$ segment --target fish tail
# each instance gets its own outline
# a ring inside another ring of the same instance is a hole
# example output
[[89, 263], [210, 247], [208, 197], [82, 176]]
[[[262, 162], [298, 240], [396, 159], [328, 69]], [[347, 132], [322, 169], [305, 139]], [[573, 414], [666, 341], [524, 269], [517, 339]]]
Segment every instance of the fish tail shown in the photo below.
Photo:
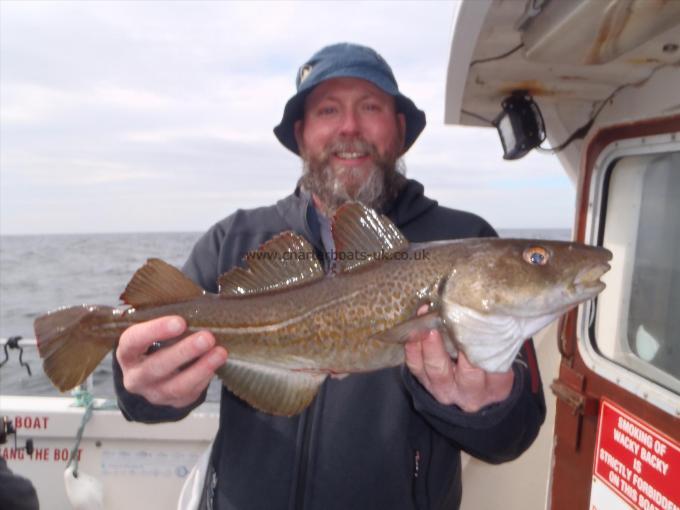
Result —
[[113, 308], [102, 306], [88, 306], [84, 305], [65, 308], [38, 317], [34, 322], [34, 329], [39, 353], [43, 361], [44, 371], [53, 384], [62, 392], [69, 390], [81, 384], [95, 369], [108, 352], [113, 349], [121, 332], [117, 327], [105, 328], [101, 327], [114, 321]]

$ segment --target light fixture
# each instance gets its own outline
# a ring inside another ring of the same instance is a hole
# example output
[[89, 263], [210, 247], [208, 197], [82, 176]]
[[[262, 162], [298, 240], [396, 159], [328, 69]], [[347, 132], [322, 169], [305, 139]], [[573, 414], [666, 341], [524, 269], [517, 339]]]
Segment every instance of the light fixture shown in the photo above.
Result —
[[538, 106], [527, 91], [514, 91], [511, 95], [505, 98], [501, 104], [503, 110], [493, 122], [499, 133], [504, 152], [503, 159], [512, 160], [521, 158], [544, 141], [545, 137], [544, 122]]

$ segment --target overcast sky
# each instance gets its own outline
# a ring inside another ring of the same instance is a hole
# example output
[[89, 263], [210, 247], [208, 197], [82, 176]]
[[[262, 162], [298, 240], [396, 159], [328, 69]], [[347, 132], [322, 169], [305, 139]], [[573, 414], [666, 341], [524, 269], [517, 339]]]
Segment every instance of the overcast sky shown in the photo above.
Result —
[[481, 214], [497, 228], [572, 227], [574, 190], [555, 157], [532, 154], [515, 163], [505, 162], [495, 130], [443, 125], [445, 81], [455, 2], [181, 2], [149, 1], [110, 2], [0, 1], [0, 9], [0, 233], [118, 232], [135, 231], [201, 231], [236, 209], [269, 204], [291, 192], [300, 172], [300, 161], [279, 144], [271, 132], [294, 89], [296, 69], [321, 46], [345, 40], [374, 46], [391, 64], [402, 91], [428, 114], [428, 127], [405, 157], [409, 176], [423, 182], [429, 195], [445, 205]]

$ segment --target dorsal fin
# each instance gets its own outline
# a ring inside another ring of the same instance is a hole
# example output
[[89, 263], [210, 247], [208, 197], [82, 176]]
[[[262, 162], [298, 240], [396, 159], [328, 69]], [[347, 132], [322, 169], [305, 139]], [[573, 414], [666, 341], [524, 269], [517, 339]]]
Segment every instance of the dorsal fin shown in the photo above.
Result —
[[386, 217], [359, 203], [353, 202], [340, 207], [333, 218], [332, 231], [336, 253], [335, 269], [341, 272], [347, 272], [371, 263], [384, 255], [405, 251], [409, 247], [409, 242], [391, 221]]
[[181, 302], [193, 299], [204, 294], [204, 291], [178, 269], [157, 258], [151, 258], [135, 273], [120, 297], [124, 302], [136, 308]]
[[280, 234], [266, 242], [258, 249], [247, 254], [244, 258], [246, 268], [237, 267], [222, 275], [218, 280], [221, 296], [241, 296], [293, 287], [299, 285], [308, 283], [324, 277], [324, 271], [309, 242], [302, 237], [289, 231]]

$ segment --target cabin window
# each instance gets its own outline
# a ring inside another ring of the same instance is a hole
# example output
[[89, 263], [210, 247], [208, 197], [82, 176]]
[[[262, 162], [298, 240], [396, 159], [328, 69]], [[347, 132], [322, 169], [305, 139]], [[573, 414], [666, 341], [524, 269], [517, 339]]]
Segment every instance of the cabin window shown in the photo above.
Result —
[[599, 298], [594, 330], [595, 347], [602, 355], [675, 393], [680, 393], [680, 151], [663, 153], [621, 157], [612, 164], [606, 194], [606, 201], [602, 244], [613, 252], [612, 270], [603, 278], [608, 287]]

